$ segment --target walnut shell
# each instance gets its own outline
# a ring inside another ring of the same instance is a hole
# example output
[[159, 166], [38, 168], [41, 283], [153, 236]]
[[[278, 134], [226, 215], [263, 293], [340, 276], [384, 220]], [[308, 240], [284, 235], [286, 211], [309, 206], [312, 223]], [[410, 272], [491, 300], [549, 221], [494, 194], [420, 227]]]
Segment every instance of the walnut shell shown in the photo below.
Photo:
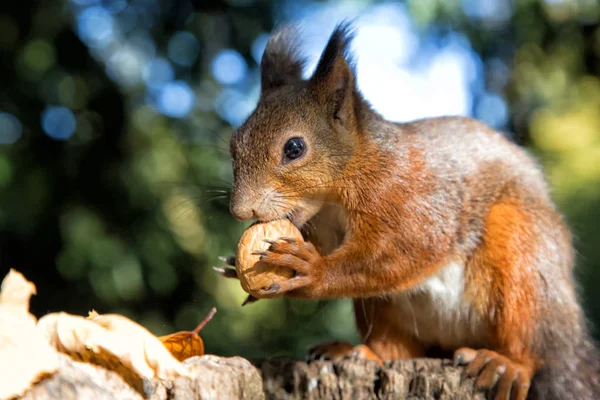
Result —
[[246, 292], [257, 298], [264, 298], [273, 297], [276, 295], [264, 295], [263, 292], [273, 284], [283, 282], [294, 276], [294, 272], [291, 269], [283, 267], [273, 267], [259, 261], [260, 256], [251, 254], [256, 251], [263, 251], [268, 249], [270, 244], [264, 241], [269, 240], [276, 241], [283, 237], [290, 238], [299, 241], [303, 241], [302, 233], [287, 219], [279, 219], [265, 223], [256, 223], [249, 227], [244, 233], [238, 243], [236, 258], [236, 271], [242, 287]]

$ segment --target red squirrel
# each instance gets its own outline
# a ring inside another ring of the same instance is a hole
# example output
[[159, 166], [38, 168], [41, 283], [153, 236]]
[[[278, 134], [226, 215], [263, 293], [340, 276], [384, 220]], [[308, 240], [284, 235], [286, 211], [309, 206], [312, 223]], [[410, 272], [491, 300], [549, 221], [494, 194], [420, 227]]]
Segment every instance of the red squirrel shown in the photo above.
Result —
[[406, 123], [391, 123], [374, 111], [358, 90], [354, 65], [348, 48], [354, 33], [350, 23], [342, 23], [335, 28], [310, 79], [301, 77], [305, 61], [299, 50], [298, 33], [292, 25], [280, 28], [270, 37], [261, 61], [261, 96], [255, 111], [232, 136], [230, 144], [234, 176], [230, 211], [239, 220], [268, 221], [288, 217], [304, 234], [308, 241], [277, 240], [261, 255], [261, 261], [294, 270], [295, 276], [268, 289], [268, 293], [308, 299], [353, 298], [356, 324], [364, 344], [356, 346], [340, 342], [325, 343], [310, 350], [312, 359], [355, 357], [382, 361], [425, 356], [436, 347], [453, 355], [455, 364], [465, 364], [465, 374], [476, 378], [476, 386], [490, 389], [497, 399], [519, 398], [570, 399], [600, 398], [600, 362], [579, 303], [573, 276], [574, 256], [570, 232], [550, 196], [541, 168], [525, 150], [505, 138], [502, 134], [473, 119], [458, 117], [429, 118]]

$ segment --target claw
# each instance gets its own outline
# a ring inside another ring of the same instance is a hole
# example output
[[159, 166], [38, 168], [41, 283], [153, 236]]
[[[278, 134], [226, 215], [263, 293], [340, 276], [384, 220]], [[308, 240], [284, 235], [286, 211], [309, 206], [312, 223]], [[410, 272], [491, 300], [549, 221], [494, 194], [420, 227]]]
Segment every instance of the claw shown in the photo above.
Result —
[[280, 239], [280, 240], [286, 242], [290, 244], [295, 244], [296, 242], [295, 240], [287, 237], [283, 237], [281, 238]]
[[236, 270], [231, 268], [227, 268], [212, 266], [213, 270], [220, 274], [222, 276], [226, 278], [238, 278]]
[[491, 357], [484, 352], [479, 352], [475, 358], [464, 368], [463, 373], [463, 381], [467, 377], [478, 377], [484, 369], [488, 362], [490, 361]]
[[261, 251], [257, 250], [252, 253], [252, 255], [258, 255], [262, 257], [262, 256], [266, 256], [269, 254], [265, 251]]
[[275, 241], [267, 239], [264, 239], [263, 241], [271, 245], [275, 245], [276, 243]]
[[253, 303], [259, 300], [251, 295], [248, 295], [248, 296], [244, 301], [242, 304], [242, 306]]
[[278, 284], [272, 284], [267, 290], [263, 292], [263, 294], [268, 295], [274, 294], [280, 291], [280, 285]]
[[486, 365], [478, 377], [475, 383], [475, 389], [487, 389], [492, 387], [496, 384], [498, 380], [506, 370], [506, 366], [502, 364], [497, 360], [492, 359]]
[[463, 358], [462, 354], [457, 354], [459, 355], [455, 355], [453, 359], [453, 367], [455, 367], [455, 368], [462, 364], [463, 360]]
[[231, 256], [228, 257], [224, 256], [219, 256], [218, 259], [223, 262], [231, 266], [235, 266], [235, 257]]

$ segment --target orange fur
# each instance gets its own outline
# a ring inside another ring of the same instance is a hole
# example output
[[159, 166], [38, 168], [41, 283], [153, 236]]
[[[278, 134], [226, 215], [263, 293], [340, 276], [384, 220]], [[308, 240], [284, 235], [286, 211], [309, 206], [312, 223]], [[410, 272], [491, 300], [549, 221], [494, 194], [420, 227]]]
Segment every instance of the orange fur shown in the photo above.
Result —
[[531, 368], [532, 373], [538, 363], [532, 355], [535, 324], [539, 317], [536, 305], [540, 300], [531, 257], [534, 253], [536, 240], [532, 219], [515, 199], [503, 199], [492, 206], [485, 221], [484, 235], [481, 244], [468, 264], [466, 280], [469, 284], [465, 292], [478, 312], [488, 321], [492, 347], [513, 360]]

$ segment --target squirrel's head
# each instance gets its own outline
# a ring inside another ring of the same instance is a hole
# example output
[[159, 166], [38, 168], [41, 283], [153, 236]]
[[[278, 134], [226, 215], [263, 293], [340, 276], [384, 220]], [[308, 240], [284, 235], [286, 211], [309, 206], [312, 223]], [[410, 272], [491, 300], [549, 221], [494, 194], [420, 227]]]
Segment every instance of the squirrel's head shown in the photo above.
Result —
[[356, 145], [363, 120], [362, 116], [371, 111], [357, 90], [355, 74], [347, 53], [352, 34], [349, 25], [344, 23], [337, 26], [330, 38], [313, 75], [305, 81], [302, 76], [304, 60], [299, 53], [297, 28], [288, 26], [278, 30], [270, 37], [261, 62], [261, 96], [256, 109], [244, 124], [233, 134], [230, 145], [233, 166], [234, 178], [230, 211], [239, 220], [254, 219], [264, 221], [287, 217], [299, 227], [319, 211], [325, 201], [333, 199], [341, 184], [340, 179]]

